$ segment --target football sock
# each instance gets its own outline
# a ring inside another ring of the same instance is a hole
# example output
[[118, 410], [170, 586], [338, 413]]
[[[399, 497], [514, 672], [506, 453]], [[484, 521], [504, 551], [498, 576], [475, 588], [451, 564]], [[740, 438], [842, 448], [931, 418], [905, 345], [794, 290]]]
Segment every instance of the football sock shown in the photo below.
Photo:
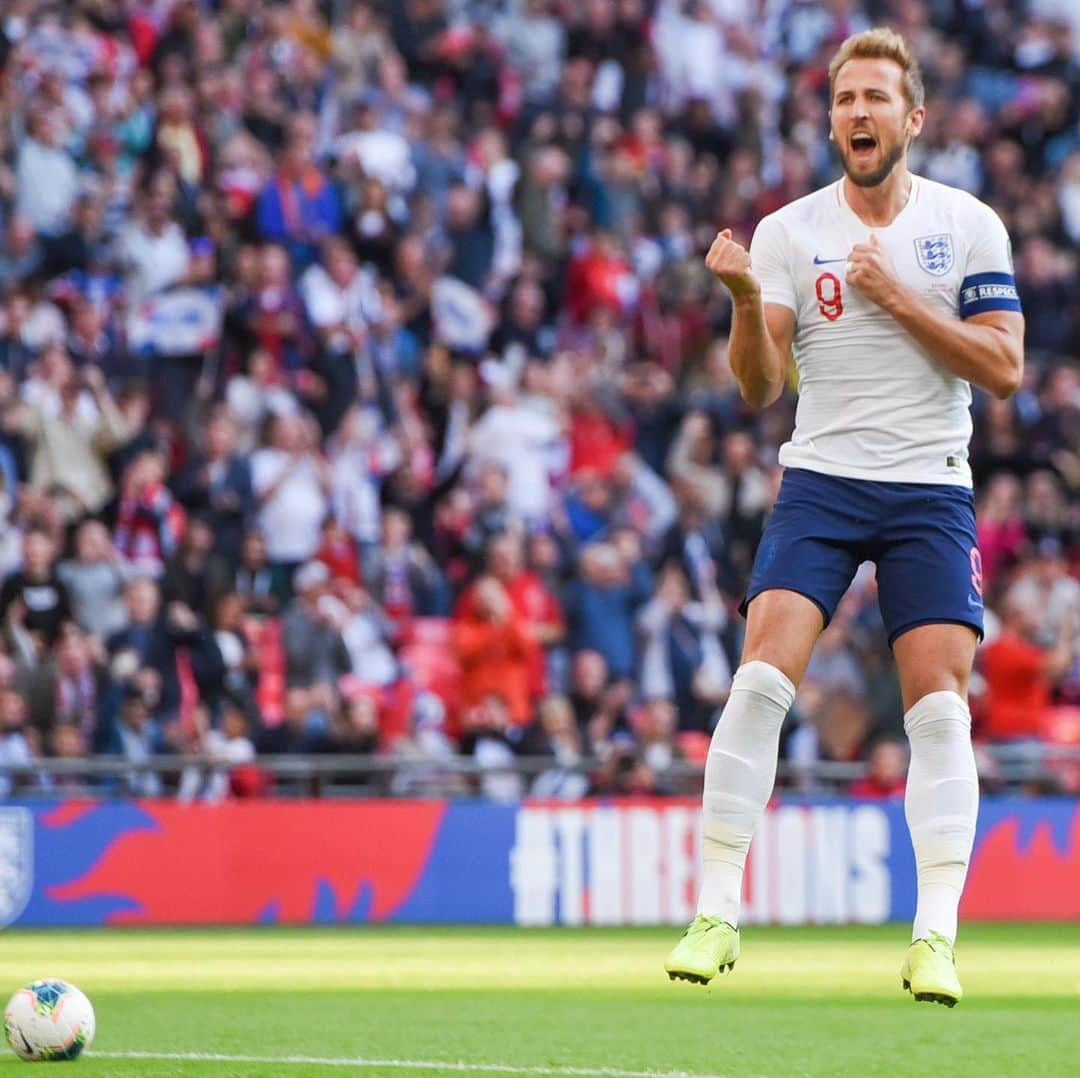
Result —
[[911, 756], [905, 796], [905, 812], [916, 857], [918, 893], [912, 940], [923, 938], [932, 930], [955, 942], [958, 907], [972, 849], [979, 798], [978, 779], [970, 735], [971, 717], [965, 700], [952, 691], [938, 691], [924, 696], [905, 714], [904, 724], [910, 743]]
[[737, 927], [744, 869], [751, 839], [773, 789], [776, 771], [780, 729], [795, 697], [795, 686], [778, 668], [757, 659], [740, 666], [734, 677], [729, 697], [713, 734], [704, 775], [702, 843], [703, 847], [703, 875], [697, 913], [718, 917]]

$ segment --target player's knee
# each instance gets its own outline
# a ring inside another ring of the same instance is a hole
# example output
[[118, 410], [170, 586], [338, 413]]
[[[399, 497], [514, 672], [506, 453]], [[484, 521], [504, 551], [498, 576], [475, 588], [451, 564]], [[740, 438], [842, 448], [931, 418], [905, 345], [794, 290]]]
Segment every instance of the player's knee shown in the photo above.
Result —
[[824, 617], [818, 605], [804, 596], [781, 589], [769, 589], [755, 596], [747, 612], [747, 627], [741, 662], [746, 665], [753, 661], [762, 661], [778, 669], [796, 686], [802, 679], [811, 656], [815, 642], [824, 624]]
[[904, 714], [904, 726], [909, 737], [937, 728], [948, 727], [959, 727], [966, 731], [970, 731], [971, 717], [967, 703], [961, 694], [951, 689], [939, 689], [922, 694]]
[[778, 667], [768, 662], [756, 658], [743, 662], [736, 672], [732, 682], [732, 693], [739, 691], [751, 692], [764, 697], [783, 707], [786, 712], [794, 702], [796, 688], [791, 678]]

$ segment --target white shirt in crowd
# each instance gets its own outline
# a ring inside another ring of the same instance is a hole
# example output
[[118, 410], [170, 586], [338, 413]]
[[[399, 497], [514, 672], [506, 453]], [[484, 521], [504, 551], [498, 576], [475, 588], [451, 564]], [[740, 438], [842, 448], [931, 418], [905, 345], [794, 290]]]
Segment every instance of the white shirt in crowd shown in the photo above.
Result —
[[559, 423], [553, 414], [521, 404], [496, 404], [489, 408], [474, 426], [471, 436], [471, 448], [477, 458], [496, 462], [506, 468], [508, 475], [508, 501], [514, 514], [527, 521], [540, 519], [548, 511], [550, 498], [550, 465], [553, 445], [561, 436]]
[[207, 731], [203, 739], [202, 752], [206, 758], [219, 766], [205, 770], [196, 765], [185, 768], [181, 775], [177, 796], [179, 802], [189, 802], [195, 800], [217, 803], [225, 799], [229, 793], [229, 770], [234, 767], [254, 763], [256, 758], [255, 748], [251, 740], [244, 736], [228, 738], [219, 730], [212, 729]]
[[65, 226], [78, 191], [78, 173], [72, 157], [64, 150], [33, 139], [26, 139], [20, 147], [16, 164], [16, 214], [30, 221], [37, 233], [58, 234]]
[[751, 245], [752, 268], [761, 283], [763, 302], [784, 305], [797, 314], [793, 350], [800, 381], [795, 432], [780, 451], [780, 464], [828, 474], [870, 480], [972, 486], [967, 449], [972, 430], [970, 384], [941, 365], [883, 310], [845, 282], [847, 254], [875, 234], [894, 262], [900, 280], [943, 313], [962, 318], [991, 309], [1019, 310], [1007, 233], [994, 211], [967, 193], [913, 175], [909, 201], [888, 227], [870, 228], [847, 206], [841, 180], [791, 203], [760, 221]]
[[322, 488], [316, 463], [308, 456], [294, 463], [294, 456], [277, 448], [267, 447], [257, 450], [252, 456], [253, 488], [259, 499], [281, 479], [280, 484], [269, 499], [262, 503], [258, 512], [259, 528], [265, 538], [269, 559], [274, 562], [302, 562], [311, 558], [319, 546], [322, 523], [328, 511], [328, 500]]
[[124, 227], [118, 239], [117, 252], [119, 259], [128, 269], [128, 288], [132, 303], [137, 303], [149, 296], [165, 289], [183, 279], [189, 263], [189, 249], [181, 227], [174, 222], [168, 222], [160, 235], [153, 235], [140, 221], [133, 221]]
[[[339, 286], [321, 265], [316, 264], [308, 268], [300, 278], [299, 289], [307, 314], [313, 325], [320, 329], [342, 326], [349, 330], [365, 330], [368, 325], [379, 320], [380, 302], [372, 274], [359, 268], [346, 287]], [[334, 348], [348, 349], [348, 340], [343, 331], [329, 341]]]
[[396, 440], [379, 435], [370, 444], [356, 443], [346, 445], [331, 457], [332, 495], [335, 517], [351, 536], [363, 544], [376, 543], [379, 537], [381, 517], [380, 490], [383, 477], [395, 468], [401, 459], [401, 452]]

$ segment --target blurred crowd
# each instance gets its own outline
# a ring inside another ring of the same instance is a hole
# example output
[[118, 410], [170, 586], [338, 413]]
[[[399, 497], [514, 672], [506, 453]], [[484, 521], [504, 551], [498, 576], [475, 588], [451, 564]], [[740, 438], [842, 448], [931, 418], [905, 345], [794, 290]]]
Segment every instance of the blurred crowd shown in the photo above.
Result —
[[[115, 784], [133, 794], [208, 798], [272, 790], [260, 753], [379, 753], [400, 766], [355, 780], [378, 792], [561, 796], [693, 791], [682, 762], [700, 762], [740, 652], [738, 602], [778, 484], [777, 448], [791, 430], [795, 389], [763, 414], [742, 406], [725, 355], [730, 308], [702, 261], [718, 227], [747, 242], [759, 218], [838, 175], [827, 139], [827, 60], [844, 37], [886, 17], [914, 46], [928, 83], [927, 126], [912, 153], [913, 170], [983, 197], [1007, 222], [1028, 326], [1024, 388], [1006, 403], [976, 394], [973, 454], [988, 631], [972, 693], [977, 737], [1038, 754], [1048, 743], [1080, 743], [1080, 509], [1080, 291], [1076, 290], [1080, 211], [1080, 7], [1070, 0], [813, 0], [7, 0], [0, 20], [0, 792], [85, 789], [85, 778], [14, 775], [37, 758], [115, 754], [134, 765]], [[902, 704], [875, 602], [872, 566], [864, 566], [816, 652], [783, 739], [787, 762], [810, 777], [818, 761], [869, 761], [854, 793], [891, 797], [903, 788]], [[159, 752], [200, 756], [216, 766], [165, 776], [134, 766]], [[511, 769], [520, 755], [551, 762], [526, 780]], [[471, 757], [482, 774], [452, 774], [451, 757]]]

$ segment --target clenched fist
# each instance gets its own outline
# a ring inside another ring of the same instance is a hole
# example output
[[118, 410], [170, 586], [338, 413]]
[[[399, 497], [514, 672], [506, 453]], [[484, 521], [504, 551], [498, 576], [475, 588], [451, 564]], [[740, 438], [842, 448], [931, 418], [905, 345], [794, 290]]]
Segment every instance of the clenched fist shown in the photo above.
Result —
[[735, 299], [741, 296], [753, 296], [759, 292], [759, 283], [752, 273], [750, 255], [744, 247], [732, 239], [731, 229], [724, 229], [718, 233], [712, 244], [706, 257], [706, 264], [710, 271], [718, 277]]
[[868, 244], [856, 244], [848, 257], [845, 279], [847, 283], [855, 287], [868, 299], [887, 310], [891, 301], [896, 297], [900, 285], [895, 266], [885, 247], [874, 233], [870, 235]]

